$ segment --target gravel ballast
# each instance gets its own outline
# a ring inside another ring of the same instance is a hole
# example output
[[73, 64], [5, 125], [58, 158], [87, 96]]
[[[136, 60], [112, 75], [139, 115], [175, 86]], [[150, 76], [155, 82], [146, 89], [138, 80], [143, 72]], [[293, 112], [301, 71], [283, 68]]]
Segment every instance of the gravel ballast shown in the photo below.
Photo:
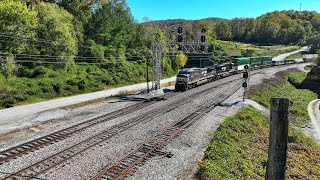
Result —
[[[190, 98], [189, 102], [158, 117], [152, 118], [135, 126], [84, 152], [42, 175], [38, 177], [46, 179], [86, 179], [92, 176], [104, 167], [111, 165], [123, 157], [155, 133], [161, 129], [176, 121], [206, 102], [211, 98], [224, 91], [239, 81], [232, 81], [241, 78], [240, 74], [217, 81], [180, 93], [164, 101], [160, 101], [130, 114], [92, 127], [76, 135], [38, 150], [25, 156], [20, 157], [13, 161], [0, 165], [0, 171], [5, 172], [14, 172], [35, 162], [48, 156], [58, 152], [64, 148], [77, 143], [114, 125], [128, 120], [134, 117], [145, 114], [149, 111], [160, 108], [174, 102], [183, 97], [198, 93], [205, 89], [221, 84], [226, 81], [231, 81], [227, 84], [215, 87], [205, 95], [194, 99]], [[161, 156], [156, 156], [148, 161], [136, 171], [133, 175], [128, 177], [128, 179], [192, 179], [197, 169], [198, 161], [202, 159], [207, 144], [211, 138], [211, 135], [225, 118], [234, 114], [240, 107], [255, 104], [249, 101], [241, 102], [243, 91], [240, 86], [238, 91], [224, 102], [229, 103], [239, 102], [233, 106], [229, 107], [217, 107], [212, 111], [199, 120], [167, 145], [162, 151], [174, 153], [173, 158], [168, 158]], [[113, 99], [114, 103], [104, 102], [79, 108], [52, 112], [48, 112], [47, 118], [55, 121], [57, 117], [61, 118], [60, 113], [69, 119], [68, 121], [61, 121], [56, 127], [39, 132], [32, 133], [28, 136], [6, 142], [2, 142], [0, 147], [2, 150], [29, 140], [80, 122], [136, 103], [131, 101], [119, 102]], [[303, 66], [306, 64], [296, 64], [288, 66], [282, 66], [259, 70], [256, 72], [261, 72], [252, 76], [250, 80], [250, 85], [254, 85], [262, 82], [262, 79], [272, 77], [276, 72], [285, 70], [289, 68]], [[0, 174], [0, 178], [5, 176]]]

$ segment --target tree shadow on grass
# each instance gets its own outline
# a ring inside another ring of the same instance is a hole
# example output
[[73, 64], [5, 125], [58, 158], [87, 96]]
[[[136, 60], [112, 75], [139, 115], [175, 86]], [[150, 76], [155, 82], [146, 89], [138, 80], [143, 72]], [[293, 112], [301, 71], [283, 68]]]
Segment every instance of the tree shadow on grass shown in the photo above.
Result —
[[317, 94], [318, 95], [318, 99], [320, 99], [320, 81], [318, 81], [307, 79], [303, 80], [301, 83], [296, 82], [291, 78], [289, 76], [288, 80], [290, 83], [298, 89], [307, 89]]

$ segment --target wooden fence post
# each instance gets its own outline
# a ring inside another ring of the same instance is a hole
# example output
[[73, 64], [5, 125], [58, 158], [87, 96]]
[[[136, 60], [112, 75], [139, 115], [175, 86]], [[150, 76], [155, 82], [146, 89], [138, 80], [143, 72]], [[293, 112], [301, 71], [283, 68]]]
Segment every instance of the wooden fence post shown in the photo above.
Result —
[[288, 130], [288, 116], [289, 100], [284, 98], [271, 98], [270, 118], [270, 122], [269, 145], [267, 170], [265, 180], [284, 180], [285, 178], [286, 162], [287, 152]]

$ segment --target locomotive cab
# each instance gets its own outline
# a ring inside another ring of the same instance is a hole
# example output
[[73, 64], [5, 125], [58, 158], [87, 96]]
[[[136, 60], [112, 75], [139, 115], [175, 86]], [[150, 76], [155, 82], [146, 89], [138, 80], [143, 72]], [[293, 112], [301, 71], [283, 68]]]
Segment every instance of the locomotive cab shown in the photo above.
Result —
[[192, 68], [188, 69], [182, 69], [177, 76], [175, 88], [176, 91], [184, 91], [188, 89], [188, 85], [197, 79], [200, 74], [200, 69], [196, 68]]

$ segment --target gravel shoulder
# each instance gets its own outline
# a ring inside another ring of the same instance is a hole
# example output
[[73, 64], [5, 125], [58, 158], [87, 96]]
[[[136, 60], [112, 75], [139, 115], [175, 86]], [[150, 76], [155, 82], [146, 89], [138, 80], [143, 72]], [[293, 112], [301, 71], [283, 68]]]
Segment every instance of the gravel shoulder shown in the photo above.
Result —
[[[64, 107], [81, 103], [87, 102], [92, 100], [114, 96], [125, 93], [129, 92], [142, 90], [147, 88], [147, 83], [141, 83], [137, 84], [97, 92], [79, 95], [63, 98], [56, 99], [38, 103], [26, 105], [0, 110], [0, 135], [10, 132], [17, 131], [21, 129], [28, 128], [39, 125], [45, 123], [50, 122], [50, 118], [47, 117], [53, 114], [61, 114], [62, 117], [65, 113]], [[172, 77], [170, 78], [161, 80], [161, 84], [164, 84], [175, 81], [176, 77]]]

